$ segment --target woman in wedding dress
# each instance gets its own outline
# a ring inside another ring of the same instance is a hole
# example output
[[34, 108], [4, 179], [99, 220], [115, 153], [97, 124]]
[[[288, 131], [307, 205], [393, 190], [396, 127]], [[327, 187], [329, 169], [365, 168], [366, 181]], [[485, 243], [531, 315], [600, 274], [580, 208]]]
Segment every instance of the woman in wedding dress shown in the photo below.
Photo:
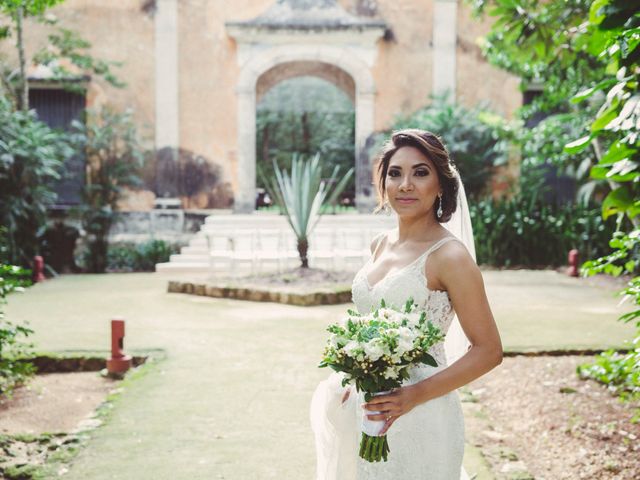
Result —
[[[316, 442], [317, 480], [457, 480], [467, 478], [462, 463], [464, 448], [464, 421], [457, 389], [489, 371], [502, 362], [502, 344], [486, 295], [481, 274], [475, 262], [475, 251], [464, 187], [446, 149], [438, 137], [430, 132], [410, 129], [395, 132], [383, 149], [378, 164], [381, 207], [394, 209], [398, 219], [398, 228], [378, 235], [372, 242], [370, 258], [353, 279], [352, 298], [359, 312], [368, 312], [378, 307], [382, 298], [389, 305], [401, 308], [410, 296], [446, 334], [445, 343], [434, 346], [430, 352], [438, 363], [438, 367], [423, 365], [412, 367], [408, 381], [388, 394], [377, 396], [368, 402], [350, 386], [341, 387], [342, 374], [332, 373], [313, 393], [310, 416]], [[369, 419], [386, 421], [380, 434], [387, 433], [390, 450], [388, 461], [371, 463], [359, 458], [360, 422], [365, 414]]]

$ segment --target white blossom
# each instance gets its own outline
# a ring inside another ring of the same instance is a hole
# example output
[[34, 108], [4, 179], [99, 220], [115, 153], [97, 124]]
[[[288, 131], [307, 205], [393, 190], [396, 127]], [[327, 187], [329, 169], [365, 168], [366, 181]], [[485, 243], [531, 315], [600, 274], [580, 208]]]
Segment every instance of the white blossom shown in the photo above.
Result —
[[394, 379], [398, 378], [399, 374], [399, 373], [397, 369], [393, 367], [387, 367], [387, 368], [383, 374], [384, 378], [387, 379]]
[[379, 338], [375, 338], [370, 341], [364, 344], [364, 351], [366, 355], [371, 362], [376, 361], [385, 354], [382, 344]]

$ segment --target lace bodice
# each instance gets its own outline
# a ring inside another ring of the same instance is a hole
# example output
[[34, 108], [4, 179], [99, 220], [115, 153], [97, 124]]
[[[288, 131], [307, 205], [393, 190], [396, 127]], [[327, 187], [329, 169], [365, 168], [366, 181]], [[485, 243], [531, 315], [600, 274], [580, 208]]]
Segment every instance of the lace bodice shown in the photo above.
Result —
[[[363, 267], [356, 273], [352, 285], [352, 300], [359, 312], [369, 312], [380, 305], [380, 301], [384, 298], [386, 304], [401, 309], [410, 296], [418, 304], [419, 308], [427, 311], [427, 318], [437, 326], [446, 334], [453, 319], [454, 311], [447, 291], [432, 290], [428, 288], [425, 273], [425, 264], [428, 256], [446, 242], [458, 239], [452, 236], [448, 236], [438, 241], [416, 259], [407, 265], [390, 273], [373, 285], [369, 284], [368, 275], [372, 268], [374, 255], [370, 257]], [[430, 352], [440, 366], [446, 365], [446, 360], [443, 343], [440, 343], [432, 348]]]

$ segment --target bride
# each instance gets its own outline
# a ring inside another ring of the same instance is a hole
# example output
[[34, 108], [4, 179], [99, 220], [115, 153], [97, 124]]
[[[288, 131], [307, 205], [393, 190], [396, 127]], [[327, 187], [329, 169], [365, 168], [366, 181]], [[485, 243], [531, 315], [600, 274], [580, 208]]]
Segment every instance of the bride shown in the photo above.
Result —
[[[501, 340], [486, 297], [482, 276], [475, 262], [475, 251], [464, 187], [445, 147], [437, 136], [427, 131], [408, 129], [395, 132], [382, 150], [379, 160], [379, 191], [385, 209], [390, 208], [397, 212], [398, 228], [378, 235], [372, 242], [370, 258], [353, 279], [352, 298], [359, 312], [368, 312], [378, 307], [381, 299], [399, 309], [410, 296], [426, 311], [429, 319], [447, 333], [444, 345], [438, 344], [430, 351], [439, 367], [423, 365], [412, 367], [409, 379], [390, 393], [375, 397], [367, 403], [352, 387], [341, 387], [341, 374], [333, 373], [316, 388], [311, 404], [311, 422], [316, 442], [317, 480], [455, 480], [467, 478], [462, 463], [464, 448], [464, 421], [460, 402], [456, 389], [488, 372], [503, 361]], [[365, 414], [369, 419], [386, 421], [380, 434], [387, 434], [390, 450], [388, 461], [371, 463], [359, 458], [360, 422]]]

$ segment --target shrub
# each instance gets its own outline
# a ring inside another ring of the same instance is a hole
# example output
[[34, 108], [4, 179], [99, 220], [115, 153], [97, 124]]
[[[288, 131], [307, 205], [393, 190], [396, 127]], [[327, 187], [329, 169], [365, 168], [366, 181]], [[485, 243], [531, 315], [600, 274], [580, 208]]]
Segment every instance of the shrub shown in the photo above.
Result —
[[558, 206], [540, 201], [532, 204], [527, 202], [525, 198], [517, 196], [510, 199], [493, 200], [487, 199], [470, 203], [470, 213], [474, 234], [478, 263], [502, 267], [541, 267], [566, 265], [568, 251], [576, 247], [582, 258], [591, 258], [602, 254], [606, 251], [609, 239], [615, 227], [614, 222], [603, 220], [596, 205], [568, 204]]
[[[17, 266], [0, 263], [0, 396], [10, 396], [15, 388], [23, 383], [35, 373], [35, 368], [32, 363], [19, 360], [29, 355], [32, 345], [24, 342], [22, 338], [34, 333], [30, 328], [6, 320], [3, 311], [3, 306], [6, 302], [6, 298], [10, 293], [20, 291], [31, 284], [30, 279], [31, 271]], [[4, 243], [2, 233], [4, 229], [0, 229], [0, 244]]]
[[502, 139], [498, 127], [483, 120], [488, 112], [488, 107], [482, 103], [471, 109], [450, 101], [447, 94], [431, 97], [432, 102], [428, 105], [407, 116], [400, 117], [394, 122], [393, 130], [408, 128], [417, 128], [430, 131], [442, 137], [452, 159], [458, 168], [464, 181], [467, 194], [472, 198], [479, 198], [485, 191], [489, 180], [496, 166], [505, 164], [507, 159], [507, 141]]
[[109, 246], [107, 258], [107, 270], [112, 272], [117, 271], [154, 271], [156, 264], [169, 261], [170, 255], [178, 253], [180, 248], [179, 244], [174, 244], [158, 239], [154, 239], [141, 244], [125, 243], [113, 244]]
[[0, 95], [0, 224], [7, 227], [4, 245], [4, 255], [9, 263], [24, 266], [29, 266], [34, 256], [38, 253], [38, 232], [46, 224], [46, 207], [56, 199], [53, 182], [59, 179], [64, 161], [73, 153], [64, 134], [53, 130], [37, 119], [35, 112], [14, 111], [9, 101]]

